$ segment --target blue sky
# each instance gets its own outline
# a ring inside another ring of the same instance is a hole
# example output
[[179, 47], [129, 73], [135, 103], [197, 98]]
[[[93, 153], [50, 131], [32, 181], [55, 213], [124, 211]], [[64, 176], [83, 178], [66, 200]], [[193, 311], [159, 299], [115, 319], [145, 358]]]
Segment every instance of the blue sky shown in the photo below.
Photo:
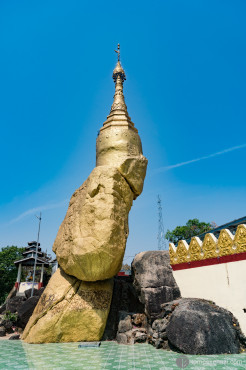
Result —
[[162, 196], [164, 228], [171, 229], [195, 217], [207, 222], [214, 221], [219, 225], [246, 215], [246, 125], [245, 91], [246, 81], [246, 29], [245, 25], [246, 1], [183, 0], [127, 1], [121, 2], [107, 1], [6, 1], [0, 2], [0, 109], [1, 137], [0, 246], [15, 245], [21, 246], [36, 238], [38, 225], [35, 215], [41, 210], [43, 215], [40, 239], [44, 249], [50, 251], [58, 229], [65, 215], [70, 197], [88, 176], [95, 164], [95, 145], [97, 133], [109, 112], [114, 92], [112, 73], [117, 58], [114, 50], [120, 41], [122, 62], [127, 78], [124, 89], [129, 114], [138, 129], [142, 140], [144, 153], [149, 163], [143, 194], [136, 200], [130, 214], [130, 232], [126, 252], [126, 261], [140, 251], [157, 249], [157, 195]]

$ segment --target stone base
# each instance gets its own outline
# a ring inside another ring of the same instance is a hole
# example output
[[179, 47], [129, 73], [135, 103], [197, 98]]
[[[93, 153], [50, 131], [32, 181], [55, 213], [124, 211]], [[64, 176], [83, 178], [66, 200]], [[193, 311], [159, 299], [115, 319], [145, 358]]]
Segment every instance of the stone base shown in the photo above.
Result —
[[101, 339], [104, 331], [109, 311], [111, 302], [113, 286], [113, 280], [100, 281], [91, 283], [81, 281], [66, 274], [59, 268], [50, 280], [48, 285], [41, 297], [25, 329], [22, 338], [25, 342], [30, 343], [70, 342], [85, 341], [97, 341]]

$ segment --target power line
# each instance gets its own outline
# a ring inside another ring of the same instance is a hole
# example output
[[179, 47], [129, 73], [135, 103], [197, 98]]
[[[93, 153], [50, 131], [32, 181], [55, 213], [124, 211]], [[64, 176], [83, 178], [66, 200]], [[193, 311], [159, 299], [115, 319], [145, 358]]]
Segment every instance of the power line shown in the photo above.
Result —
[[157, 196], [158, 215], [158, 233], [157, 237], [158, 243], [158, 250], [165, 250], [167, 249], [166, 244], [164, 229], [163, 219], [162, 212], [162, 207], [160, 195]]

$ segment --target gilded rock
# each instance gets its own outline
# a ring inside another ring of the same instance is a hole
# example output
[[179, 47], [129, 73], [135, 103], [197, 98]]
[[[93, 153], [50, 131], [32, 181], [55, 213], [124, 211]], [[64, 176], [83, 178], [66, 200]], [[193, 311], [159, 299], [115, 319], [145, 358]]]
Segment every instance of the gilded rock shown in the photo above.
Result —
[[136, 129], [134, 127], [126, 125], [120, 116], [117, 116], [119, 120], [110, 122], [107, 127], [102, 127], [101, 131], [97, 139], [96, 148], [96, 166], [109, 165], [119, 167], [125, 159], [129, 157], [133, 157], [142, 156], [142, 146], [141, 141]]
[[112, 296], [113, 284], [113, 280], [100, 281], [92, 283], [81, 281], [73, 277], [69, 276], [59, 268], [50, 280], [35, 309], [32, 316], [27, 325], [23, 334], [22, 339], [28, 343], [72, 342], [83, 341], [96, 341], [100, 340], [103, 334], [109, 312]]
[[131, 189], [135, 195], [136, 196], [140, 195], [143, 189], [143, 186], [146, 173], [147, 165], [148, 162], [146, 158], [142, 155], [141, 155], [137, 157], [132, 157], [126, 158], [123, 162], [118, 168], [120, 172], [124, 177], [128, 183], [130, 185]]
[[111, 278], [120, 270], [122, 264], [128, 232], [128, 214], [132, 205], [133, 198], [133, 194], [128, 184], [117, 168], [108, 166], [101, 166], [95, 168], [85, 182], [72, 196], [66, 216], [59, 230], [53, 246], [53, 250], [56, 254], [57, 258], [59, 264], [66, 273], [84, 281], [92, 281], [103, 280]]
[[38, 343], [80, 341], [93, 341], [100, 340], [103, 334], [110, 306], [112, 294], [112, 277], [118, 273], [122, 265], [128, 233], [128, 216], [133, 200], [142, 192], [144, 179], [146, 174], [147, 160], [142, 153], [142, 145], [138, 132], [128, 114], [123, 93], [123, 82], [127, 78], [118, 58], [117, 66], [112, 74], [115, 84], [115, 92], [114, 99], [109, 116], [101, 129], [97, 139], [96, 166], [82, 186], [76, 190], [71, 198], [67, 213], [60, 227], [53, 247], [60, 269], [53, 275], [47, 287], [41, 297], [24, 331], [23, 338], [27, 343]]

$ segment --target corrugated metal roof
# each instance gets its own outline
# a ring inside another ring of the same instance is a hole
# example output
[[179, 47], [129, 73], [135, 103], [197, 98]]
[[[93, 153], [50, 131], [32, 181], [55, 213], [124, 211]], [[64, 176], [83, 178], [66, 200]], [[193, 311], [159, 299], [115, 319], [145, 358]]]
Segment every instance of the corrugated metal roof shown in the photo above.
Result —
[[[34, 265], [35, 257], [27, 257], [29, 258], [25, 258], [20, 260], [14, 261], [15, 264], [17, 264], [25, 262], [27, 263], [28, 261], [32, 261]], [[46, 264], [44, 265], [48, 266], [50, 265], [48, 261], [40, 258], [37, 258], [37, 264]]]

